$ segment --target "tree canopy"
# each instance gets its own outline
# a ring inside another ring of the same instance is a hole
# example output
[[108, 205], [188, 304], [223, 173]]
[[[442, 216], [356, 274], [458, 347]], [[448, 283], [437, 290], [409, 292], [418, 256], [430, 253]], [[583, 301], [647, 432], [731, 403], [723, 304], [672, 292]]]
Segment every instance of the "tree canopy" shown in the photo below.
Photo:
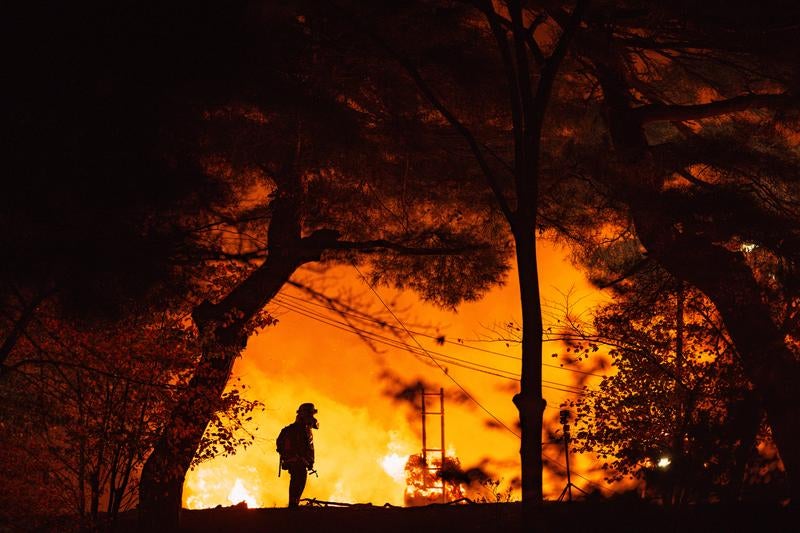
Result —
[[[763, 410], [796, 498], [800, 471], [800, 436], [797, 431], [798, 331], [798, 108], [799, 10], [793, 1], [767, 0], [754, 9], [748, 2], [556, 1], [274, 2], [93, 2], [45, 9], [22, 2], [12, 5], [3, 23], [11, 54], [4, 140], [8, 153], [0, 212], [2, 331], [0, 361], [10, 404], [25, 393], [36, 351], [48, 353], [39, 385], [53, 379], [73, 395], [77, 377], [92, 372], [90, 387], [120, 387], [116, 374], [108, 383], [101, 364], [65, 375], [62, 347], [43, 345], [41, 336], [63, 327], [70, 350], [89, 331], [92, 350], [78, 351], [81, 365], [99, 353], [113, 360], [108, 343], [125, 323], [151, 341], [156, 322], [185, 339], [166, 355], [147, 345], [129, 347], [134, 361], [181, 359], [165, 375], [181, 386], [174, 395], [155, 402], [163, 415], [136, 446], [143, 465], [141, 507], [156, 522], [177, 520], [182, 480], [222, 399], [232, 364], [252, 332], [273, 322], [262, 309], [302, 265], [367, 263], [374, 281], [413, 291], [444, 307], [476, 299], [504, 279], [513, 258], [518, 266], [523, 322], [523, 384], [516, 402], [523, 427], [523, 487], [526, 499], [541, 499], [539, 437], [541, 422], [541, 313], [537, 281], [536, 238], [544, 234], [570, 243], [577, 261], [599, 285], [619, 288], [619, 301], [598, 318], [600, 330], [626, 339], [617, 356], [622, 373], [608, 386], [640, 393], [642, 410], [657, 404], [657, 379], [639, 355], [643, 349], [670, 367], [686, 389], [725, 389], [726, 407], [712, 413], [697, 395], [681, 399], [663, 422], [675, 439], [693, 427], [727, 423], [750, 400]], [[632, 453], [618, 465], [624, 473], [641, 463], [645, 452], [622, 446]], [[623, 445], [633, 440], [621, 434], [590, 445]], [[689, 313], [673, 325], [677, 293]], [[728, 342], [722, 349], [708, 339], [717, 333]], [[709, 411], [703, 420], [674, 414]], [[83, 409], [84, 397], [64, 409]]]

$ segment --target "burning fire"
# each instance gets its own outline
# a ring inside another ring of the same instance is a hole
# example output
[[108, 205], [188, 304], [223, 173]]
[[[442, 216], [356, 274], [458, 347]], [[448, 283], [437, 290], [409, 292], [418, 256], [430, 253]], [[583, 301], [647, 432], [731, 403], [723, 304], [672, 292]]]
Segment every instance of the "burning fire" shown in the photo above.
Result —
[[252, 476], [257, 473], [253, 471], [239, 471], [240, 475], [245, 474], [249, 480], [247, 488], [242, 478], [222, 468], [207, 468], [191, 471], [189, 477], [191, 481], [186, 491], [185, 506], [190, 509], [210, 508], [215, 506], [228, 504], [235, 505], [245, 502], [248, 508], [260, 508], [259, 501], [253, 493], [258, 491], [257, 482], [252, 481]]
[[228, 495], [228, 501], [235, 505], [241, 502], [245, 502], [248, 508], [255, 508], [259, 506], [254, 496], [251, 495], [245, 487], [241, 479], [237, 478], [232, 489]]
[[380, 463], [385, 472], [396, 481], [405, 483], [406, 479], [405, 467], [409, 457], [408, 455], [403, 456], [396, 453], [392, 453], [385, 456], [381, 459]]
[[[426, 505], [432, 503], [441, 503], [445, 501], [453, 501], [464, 497], [463, 484], [459, 481], [451, 479], [447, 481], [443, 480], [441, 458], [429, 458], [426, 463], [421, 455], [411, 455], [405, 465], [406, 487], [404, 500], [405, 505], [409, 506]], [[460, 463], [456, 457], [445, 457], [444, 469], [448, 471], [460, 471]]]
[[[389, 452], [380, 459], [379, 463], [383, 470], [388, 475], [403, 488], [404, 505], [422, 505], [441, 502], [443, 489], [448, 502], [463, 497], [462, 484], [458, 482], [446, 482], [443, 486], [442, 478], [440, 474], [441, 460], [433, 457], [429, 458], [428, 463], [424, 463], [421, 455], [406, 452], [412, 446], [401, 443], [399, 436], [394, 430], [390, 435], [390, 441], [387, 447]], [[451, 444], [447, 449], [448, 456], [445, 460], [445, 468], [458, 469], [459, 463], [455, 456], [455, 449]]]
[[379, 464], [388, 475], [397, 482], [406, 485], [406, 465], [411, 454], [407, 452], [409, 445], [401, 442], [398, 431], [390, 431], [389, 434], [390, 439], [387, 448], [389, 453], [380, 459]]
[[[239, 478], [243, 490], [261, 507], [286, 507], [288, 500], [288, 473], [279, 475], [275, 439], [281, 428], [293, 421], [299, 403], [313, 402], [319, 410], [320, 429], [314, 435], [318, 476], [311, 476], [302, 497], [345, 502], [404, 505], [407, 487], [406, 466], [412, 454], [420, 454], [419, 416], [408, 406], [402, 406], [387, 396], [381, 376], [390, 363], [392, 372], [408, 381], [423, 377], [434, 385], [448, 380], [405, 352], [391, 350], [385, 355], [376, 356], [371, 346], [355, 341], [351, 334], [274, 305], [270, 309], [280, 315], [281, 324], [249, 338], [244, 355], [235, 363], [234, 374], [248, 385], [248, 399], [259, 399], [267, 405], [267, 411], [255, 413], [248, 429], [257, 439], [250, 447], [202, 463], [188, 473], [184, 489], [184, 506], [194, 509], [231, 505], [243, 500], [254, 506], [244, 495], [231, 494]], [[458, 444], [458, 453], [448, 447], [446, 457], [459, 457], [467, 467], [491, 458], [494, 476], [510, 485], [519, 477], [519, 440], [504, 431], [480, 429], [481, 414], [466, 404], [447, 407], [447, 437]], [[412, 310], [424, 324], [449, 324], [447, 338], [470, 338], [488, 317], [504, 321], [509, 310], [519, 305], [519, 294], [511, 284], [490, 293], [481, 301], [460, 306], [457, 314], [427, 306], [413, 295], [383, 290], [386, 297], [397, 298], [398, 305]], [[541, 252], [542, 277], [552, 281], [553, 286], [572, 286], [592, 296], [580, 301], [588, 306], [603, 298], [563, 257], [559, 250], [545, 245]], [[469, 390], [487, 391], [482, 397], [494, 414], [506, 421], [514, 421], [518, 415], [509, 394], [498, 392], [496, 378], [456, 367], [457, 379]], [[333, 285], [343, 288], [342, 294], [365, 292], [363, 281], [349, 268], [327, 270], [322, 278], [311, 269], [304, 274], [304, 281], [337, 280]], [[560, 473], [548, 475], [545, 490], [555, 498], [564, 486]], [[547, 368], [545, 378], [566, 382], [565, 372]], [[573, 457], [573, 469], [586, 475], [592, 460], [583, 468], [580, 457]], [[547, 403], [557, 406], [564, 397], [551, 391]], [[479, 357], [471, 351], [462, 353], [452, 344], [454, 356]], [[554, 292], [542, 296], [559, 302], [564, 294]], [[431, 443], [439, 441], [436, 427], [427, 435]], [[436, 476], [428, 487], [441, 484]], [[499, 348], [515, 355], [513, 347]], [[363, 303], [375, 302], [370, 293]], [[434, 489], [425, 488], [435, 500]], [[520, 494], [514, 484], [514, 498]]]

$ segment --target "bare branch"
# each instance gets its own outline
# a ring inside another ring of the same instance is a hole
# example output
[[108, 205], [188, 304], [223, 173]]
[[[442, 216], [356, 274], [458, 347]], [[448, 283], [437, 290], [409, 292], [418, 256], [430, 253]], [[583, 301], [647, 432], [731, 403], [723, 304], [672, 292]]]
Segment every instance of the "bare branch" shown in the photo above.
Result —
[[[509, 89], [509, 99], [512, 122], [512, 129], [514, 140], [514, 163], [518, 166], [522, 160], [523, 138], [523, 117], [522, 102], [520, 94], [520, 86], [517, 73], [513, 63], [506, 30], [502, 27], [511, 23], [496, 12], [491, 1], [484, 0], [475, 4], [477, 9], [483, 13], [490, 26], [502, 59]], [[511, 173], [516, 176], [518, 171], [512, 168]], [[506, 217], [510, 223], [514, 219]]]
[[536, 113], [539, 123], [536, 128], [540, 129], [544, 114], [544, 109], [547, 105], [558, 70], [565, 56], [573, 36], [578, 27], [589, 4], [589, 0], [579, 0], [569, 19], [553, 52], [547, 60], [542, 72], [535, 99]]
[[[536, 29], [549, 17], [543, 12], [538, 14], [528, 27], [524, 29], [524, 41], [528, 47], [536, 63], [541, 66], [545, 61], [545, 57], [540, 47], [536, 41], [534, 35]], [[488, 16], [491, 14], [485, 10], [484, 6], [487, 4], [498, 24], [509, 30], [512, 30], [512, 22], [496, 13], [490, 2], [481, 3], [477, 7]]]
[[632, 277], [640, 272], [644, 266], [648, 265], [650, 261], [650, 257], [646, 257], [638, 261], [616, 278], [602, 283], [598, 284], [598, 288], [603, 289], [611, 287], [623, 281]]
[[14, 322], [14, 326], [0, 347], [0, 365], [4, 364], [21, 335], [25, 332], [25, 329], [33, 317], [36, 310], [40, 303], [53, 293], [56, 289], [51, 289], [43, 291], [26, 304], [21, 294], [17, 290], [17, 296], [24, 307], [18, 319]]

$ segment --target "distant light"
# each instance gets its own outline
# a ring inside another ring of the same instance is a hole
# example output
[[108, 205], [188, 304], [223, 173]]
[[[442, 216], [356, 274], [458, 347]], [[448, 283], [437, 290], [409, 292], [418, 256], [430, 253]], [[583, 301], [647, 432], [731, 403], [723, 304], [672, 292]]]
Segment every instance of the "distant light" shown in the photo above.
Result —
[[661, 457], [656, 465], [660, 468], [664, 469], [668, 467], [671, 463], [671, 460], [667, 457]]
[[758, 246], [757, 244], [753, 243], [742, 243], [740, 247], [741, 250], [746, 253], [749, 253], [755, 250]]

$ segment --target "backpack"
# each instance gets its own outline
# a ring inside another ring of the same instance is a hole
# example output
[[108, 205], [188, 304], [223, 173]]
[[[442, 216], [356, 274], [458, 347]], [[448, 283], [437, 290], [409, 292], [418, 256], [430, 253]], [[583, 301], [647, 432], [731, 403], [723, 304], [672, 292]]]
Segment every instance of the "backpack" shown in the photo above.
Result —
[[276, 449], [282, 460], [292, 447], [291, 440], [291, 436], [290, 434], [292, 430], [291, 425], [283, 427], [280, 432], [276, 439]]

